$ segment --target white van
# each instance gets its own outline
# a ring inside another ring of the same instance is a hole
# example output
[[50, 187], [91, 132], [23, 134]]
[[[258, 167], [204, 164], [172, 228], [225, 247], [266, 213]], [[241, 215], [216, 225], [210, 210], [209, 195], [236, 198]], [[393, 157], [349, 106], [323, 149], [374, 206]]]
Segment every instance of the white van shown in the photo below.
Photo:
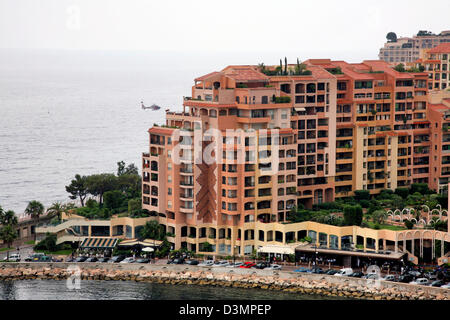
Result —
[[423, 285], [427, 285], [429, 284], [429, 280], [426, 278], [419, 278], [414, 281], [410, 282], [410, 284]]
[[339, 269], [341, 270], [337, 273], [333, 275], [335, 276], [349, 276], [353, 273], [353, 269], [351, 268], [342, 268], [344, 269]]
[[[15, 262], [19, 262], [21, 261], [21, 257], [20, 254], [16, 253], [14, 253], [9, 255], [9, 261]], [[7, 257], [5, 257], [4, 259], [6, 262], [7, 258]]]

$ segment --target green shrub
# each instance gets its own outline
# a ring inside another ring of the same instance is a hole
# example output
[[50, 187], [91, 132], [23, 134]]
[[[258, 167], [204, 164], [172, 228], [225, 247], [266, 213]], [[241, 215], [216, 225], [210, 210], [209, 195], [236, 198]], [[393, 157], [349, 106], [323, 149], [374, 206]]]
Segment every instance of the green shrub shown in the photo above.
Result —
[[413, 194], [417, 192], [418, 193], [422, 195], [428, 194], [433, 192], [428, 188], [428, 184], [424, 183], [412, 183], [410, 189], [410, 193]]
[[354, 206], [353, 205], [349, 205], [344, 207], [344, 223], [347, 225], [355, 225], [360, 226], [362, 221], [363, 212], [362, 211], [362, 207], [358, 205]]
[[371, 204], [372, 203], [368, 200], [363, 199], [365, 200], [360, 200], [359, 203], [361, 206], [361, 207], [365, 208], [369, 208]]
[[91, 198], [86, 201], [86, 207], [91, 209], [96, 208], [98, 208], [99, 205], [97, 201]]
[[412, 229], [414, 225], [414, 224], [413, 222], [409, 220], [405, 220], [404, 223], [405, 227], [408, 229]]
[[57, 248], [56, 242], [57, 238], [56, 234], [53, 234], [47, 233], [45, 238], [39, 242], [39, 243], [34, 246], [34, 250], [42, 250], [49, 251], [53, 252], [57, 250], [58, 246]]
[[437, 196], [436, 199], [438, 202], [442, 207], [443, 208], [447, 209], [448, 207], [448, 197], [447, 195], [443, 195], [441, 194]]
[[274, 97], [274, 102], [277, 103], [289, 103], [291, 102], [291, 98], [288, 96], [283, 96], [279, 97]]
[[392, 195], [395, 193], [391, 190], [389, 189], [385, 189], [380, 192], [380, 193], [377, 197], [377, 199], [392, 199]]
[[109, 209], [115, 209], [121, 207], [123, 202], [124, 202], [125, 198], [122, 192], [118, 190], [112, 190], [114, 191], [109, 191], [105, 192], [103, 196], [104, 200], [104, 206]]
[[407, 188], [398, 188], [395, 190], [395, 194], [403, 198], [404, 199], [406, 199], [409, 194], [409, 189]]
[[355, 195], [355, 199], [356, 201], [365, 200], [370, 200], [370, 191], [368, 190], [356, 190], [354, 191]]
[[128, 202], [128, 212], [130, 212], [130, 213], [134, 211], [140, 210], [142, 209], [142, 205], [141, 198], [133, 198], [135, 199], [130, 199]]

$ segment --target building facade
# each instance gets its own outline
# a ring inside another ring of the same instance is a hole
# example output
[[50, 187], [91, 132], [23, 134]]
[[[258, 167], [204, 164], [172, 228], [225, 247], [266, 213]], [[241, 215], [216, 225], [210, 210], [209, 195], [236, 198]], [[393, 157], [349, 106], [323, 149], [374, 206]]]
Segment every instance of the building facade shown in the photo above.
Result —
[[434, 91], [445, 90], [450, 87], [450, 43], [443, 43], [431, 49], [425, 51], [422, 59], [419, 59], [414, 62], [415, 66], [417, 67], [424, 66], [424, 71], [428, 73], [429, 80], [428, 89]]
[[[174, 248], [185, 248], [198, 252], [205, 252], [205, 245], [212, 245], [213, 253], [222, 255], [247, 254], [267, 243], [300, 241], [300, 230], [292, 231], [296, 224], [283, 224], [290, 209], [302, 205], [310, 209], [315, 204], [354, 195], [354, 190], [369, 190], [372, 195], [382, 190], [408, 186], [413, 183], [429, 183], [435, 189], [443, 192], [447, 174], [446, 167], [434, 170], [431, 148], [447, 148], [433, 143], [433, 126], [437, 126], [442, 134], [437, 139], [447, 139], [442, 133], [443, 121], [428, 109], [428, 73], [397, 72], [385, 61], [367, 61], [357, 64], [322, 59], [304, 61], [308, 74], [294, 74], [290, 65], [287, 75], [265, 75], [258, 66], [230, 66], [219, 72], [213, 72], [195, 79], [191, 97], [184, 98], [182, 112], [166, 111], [166, 124], [149, 129], [149, 152], [143, 154], [143, 207], [158, 216], [158, 220], [171, 235]], [[437, 161], [444, 165], [448, 158], [440, 155]], [[396, 241], [397, 233], [393, 232], [388, 241]], [[342, 241], [327, 239], [328, 244]]]
[[430, 135], [432, 143], [432, 156], [430, 159], [430, 170], [431, 174], [429, 184], [431, 188], [437, 190], [441, 193], [448, 192], [448, 186], [450, 174], [450, 91], [437, 91], [430, 93], [429, 97], [430, 103], [428, 109], [428, 117], [430, 121], [430, 125], [431, 131]]
[[450, 31], [443, 31], [438, 35], [427, 32], [420, 32], [416, 35], [412, 37], [402, 37], [386, 43], [384, 45], [380, 50], [379, 55], [379, 59], [392, 64], [398, 64], [402, 63], [404, 64], [413, 62], [422, 57], [423, 51], [433, 48], [441, 44], [450, 42]]

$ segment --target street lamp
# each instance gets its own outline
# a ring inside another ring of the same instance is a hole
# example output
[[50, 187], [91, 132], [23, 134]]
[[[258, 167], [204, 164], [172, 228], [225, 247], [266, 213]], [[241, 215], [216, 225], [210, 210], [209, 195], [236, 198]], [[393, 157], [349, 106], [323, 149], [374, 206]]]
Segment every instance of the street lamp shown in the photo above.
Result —
[[317, 265], [317, 245], [315, 242], [314, 246], [315, 252], [314, 250], [315, 255], [315, 259], [314, 259], [316, 267]]

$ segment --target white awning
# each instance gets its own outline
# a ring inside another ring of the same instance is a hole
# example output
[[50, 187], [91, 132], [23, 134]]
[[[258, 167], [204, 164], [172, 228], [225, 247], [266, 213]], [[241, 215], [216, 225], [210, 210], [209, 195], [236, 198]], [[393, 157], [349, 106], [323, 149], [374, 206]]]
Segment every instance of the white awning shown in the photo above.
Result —
[[296, 107], [295, 110], [297, 112], [304, 112], [307, 110], [303, 107]]
[[258, 253], [265, 253], [284, 254], [295, 254], [295, 247], [293, 246], [270, 245], [267, 245], [259, 248], [257, 250]]

